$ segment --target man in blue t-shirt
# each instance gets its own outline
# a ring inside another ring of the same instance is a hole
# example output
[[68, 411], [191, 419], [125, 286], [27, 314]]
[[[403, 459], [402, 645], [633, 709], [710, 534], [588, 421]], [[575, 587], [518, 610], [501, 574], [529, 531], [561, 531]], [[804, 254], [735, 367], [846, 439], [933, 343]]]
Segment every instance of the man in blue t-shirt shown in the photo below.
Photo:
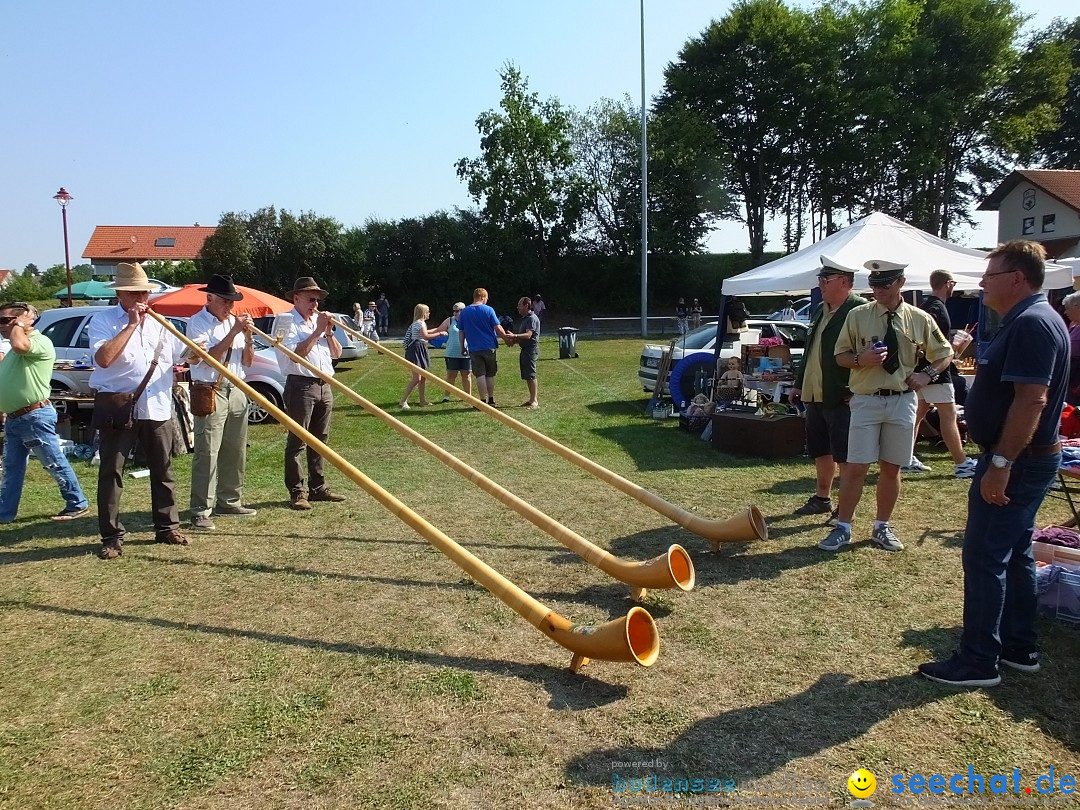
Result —
[[475, 288], [473, 295], [473, 303], [465, 308], [458, 316], [458, 326], [465, 334], [466, 340], [472, 360], [472, 371], [477, 383], [479, 398], [495, 408], [494, 388], [497, 365], [496, 352], [499, 338], [506, 338], [508, 334], [500, 324], [495, 311], [487, 305], [488, 294], [485, 288]]
[[1000, 328], [979, 356], [977, 373], [965, 407], [969, 436], [983, 448], [968, 496], [968, 517], [963, 544], [964, 612], [960, 648], [950, 659], [921, 665], [918, 671], [930, 680], [956, 686], [994, 686], [1000, 683], [999, 663], [1021, 672], [1034, 673], [1040, 669], [1035, 622], [1037, 604], [1035, 567], [1032, 551], [1032, 535], [1036, 514], [1058, 471], [1061, 455], [1058, 431], [1070, 364], [1069, 338], [1063, 322], [1040, 291], [1044, 280], [1045, 250], [1038, 243], [1013, 240], [993, 250], [981, 282], [985, 304], [1002, 317]]

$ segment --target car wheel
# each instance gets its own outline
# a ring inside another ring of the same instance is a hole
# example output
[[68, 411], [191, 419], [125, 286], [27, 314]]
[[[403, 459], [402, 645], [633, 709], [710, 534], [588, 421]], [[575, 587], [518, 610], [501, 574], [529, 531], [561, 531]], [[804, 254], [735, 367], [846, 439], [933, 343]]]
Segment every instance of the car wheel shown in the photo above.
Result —
[[[260, 404], [253, 400], [249, 400], [248, 409], [248, 423], [256, 425], [269, 423], [275, 421], [273, 416]], [[282, 408], [283, 404], [282, 398], [274, 388], [263, 383], [255, 383], [251, 386], [277, 408]]]

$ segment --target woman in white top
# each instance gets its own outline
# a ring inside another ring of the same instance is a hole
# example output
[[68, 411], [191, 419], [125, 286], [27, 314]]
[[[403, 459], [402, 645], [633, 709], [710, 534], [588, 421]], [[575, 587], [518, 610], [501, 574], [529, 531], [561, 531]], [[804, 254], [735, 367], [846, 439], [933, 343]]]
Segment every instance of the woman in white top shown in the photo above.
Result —
[[[424, 304], [417, 304], [414, 308], [414, 320], [407, 330], [403, 342], [405, 350], [405, 359], [425, 370], [430, 367], [427, 340], [446, 335], [445, 331], [430, 331], [426, 326], [426, 320], [430, 314], [430, 308]], [[419, 371], [414, 371], [399, 404], [402, 409], [409, 409], [408, 398], [414, 388], [418, 390], [420, 407], [430, 405], [426, 398], [426, 381]]]

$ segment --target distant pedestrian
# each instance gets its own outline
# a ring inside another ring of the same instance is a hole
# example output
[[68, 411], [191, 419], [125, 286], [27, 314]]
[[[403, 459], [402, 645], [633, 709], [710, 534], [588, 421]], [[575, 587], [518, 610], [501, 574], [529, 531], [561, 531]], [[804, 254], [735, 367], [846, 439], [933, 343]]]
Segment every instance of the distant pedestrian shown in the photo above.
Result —
[[689, 309], [685, 302], [685, 299], [680, 297], [676, 309], [676, 316], [679, 335], [686, 335], [689, 328]]
[[532, 311], [536, 316], [538, 320], [543, 321], [543, 314], [546, 309], [546, 305], [539, 292], [532, 297]]
[[780, 319], [782, 321], [792, 321], [796, 320], [796, 314], [793, 301], [789, 299], [781, 312]]
[[690, 322], [691, 328], [696, 329], [701, 325], [703, 309], [697, 298], [694, 298], [690, 310]]
[[366, 337], [377, 342], [380, 340], [377, 328], [377, 304], [372, 300], [361, 314], [360, 322], [357, 327], [361, 334]]
[[379, 334], [384, 336], [388, 334], [389, 325], [390, 303], [385, 294], [386, 293], [380, 293], [376, 302], [377, 320], [377, 330]]

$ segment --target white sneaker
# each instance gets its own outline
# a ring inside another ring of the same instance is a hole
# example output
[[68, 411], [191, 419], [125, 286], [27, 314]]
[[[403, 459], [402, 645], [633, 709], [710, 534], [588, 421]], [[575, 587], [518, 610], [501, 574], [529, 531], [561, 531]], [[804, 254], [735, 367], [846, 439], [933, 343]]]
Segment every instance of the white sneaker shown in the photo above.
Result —
[[968, 479], [973, 477], [976, 469], [977, 461], [971, 458], [967, 458], [963, 461], [955, 466], [955, 477], [958, 479]]
[[916, 457], [912, 456], [908, 464], [902, 467], [901, 470], [904, 473], [914, 473], [929, 472], [932, 468], [922, 462]]

